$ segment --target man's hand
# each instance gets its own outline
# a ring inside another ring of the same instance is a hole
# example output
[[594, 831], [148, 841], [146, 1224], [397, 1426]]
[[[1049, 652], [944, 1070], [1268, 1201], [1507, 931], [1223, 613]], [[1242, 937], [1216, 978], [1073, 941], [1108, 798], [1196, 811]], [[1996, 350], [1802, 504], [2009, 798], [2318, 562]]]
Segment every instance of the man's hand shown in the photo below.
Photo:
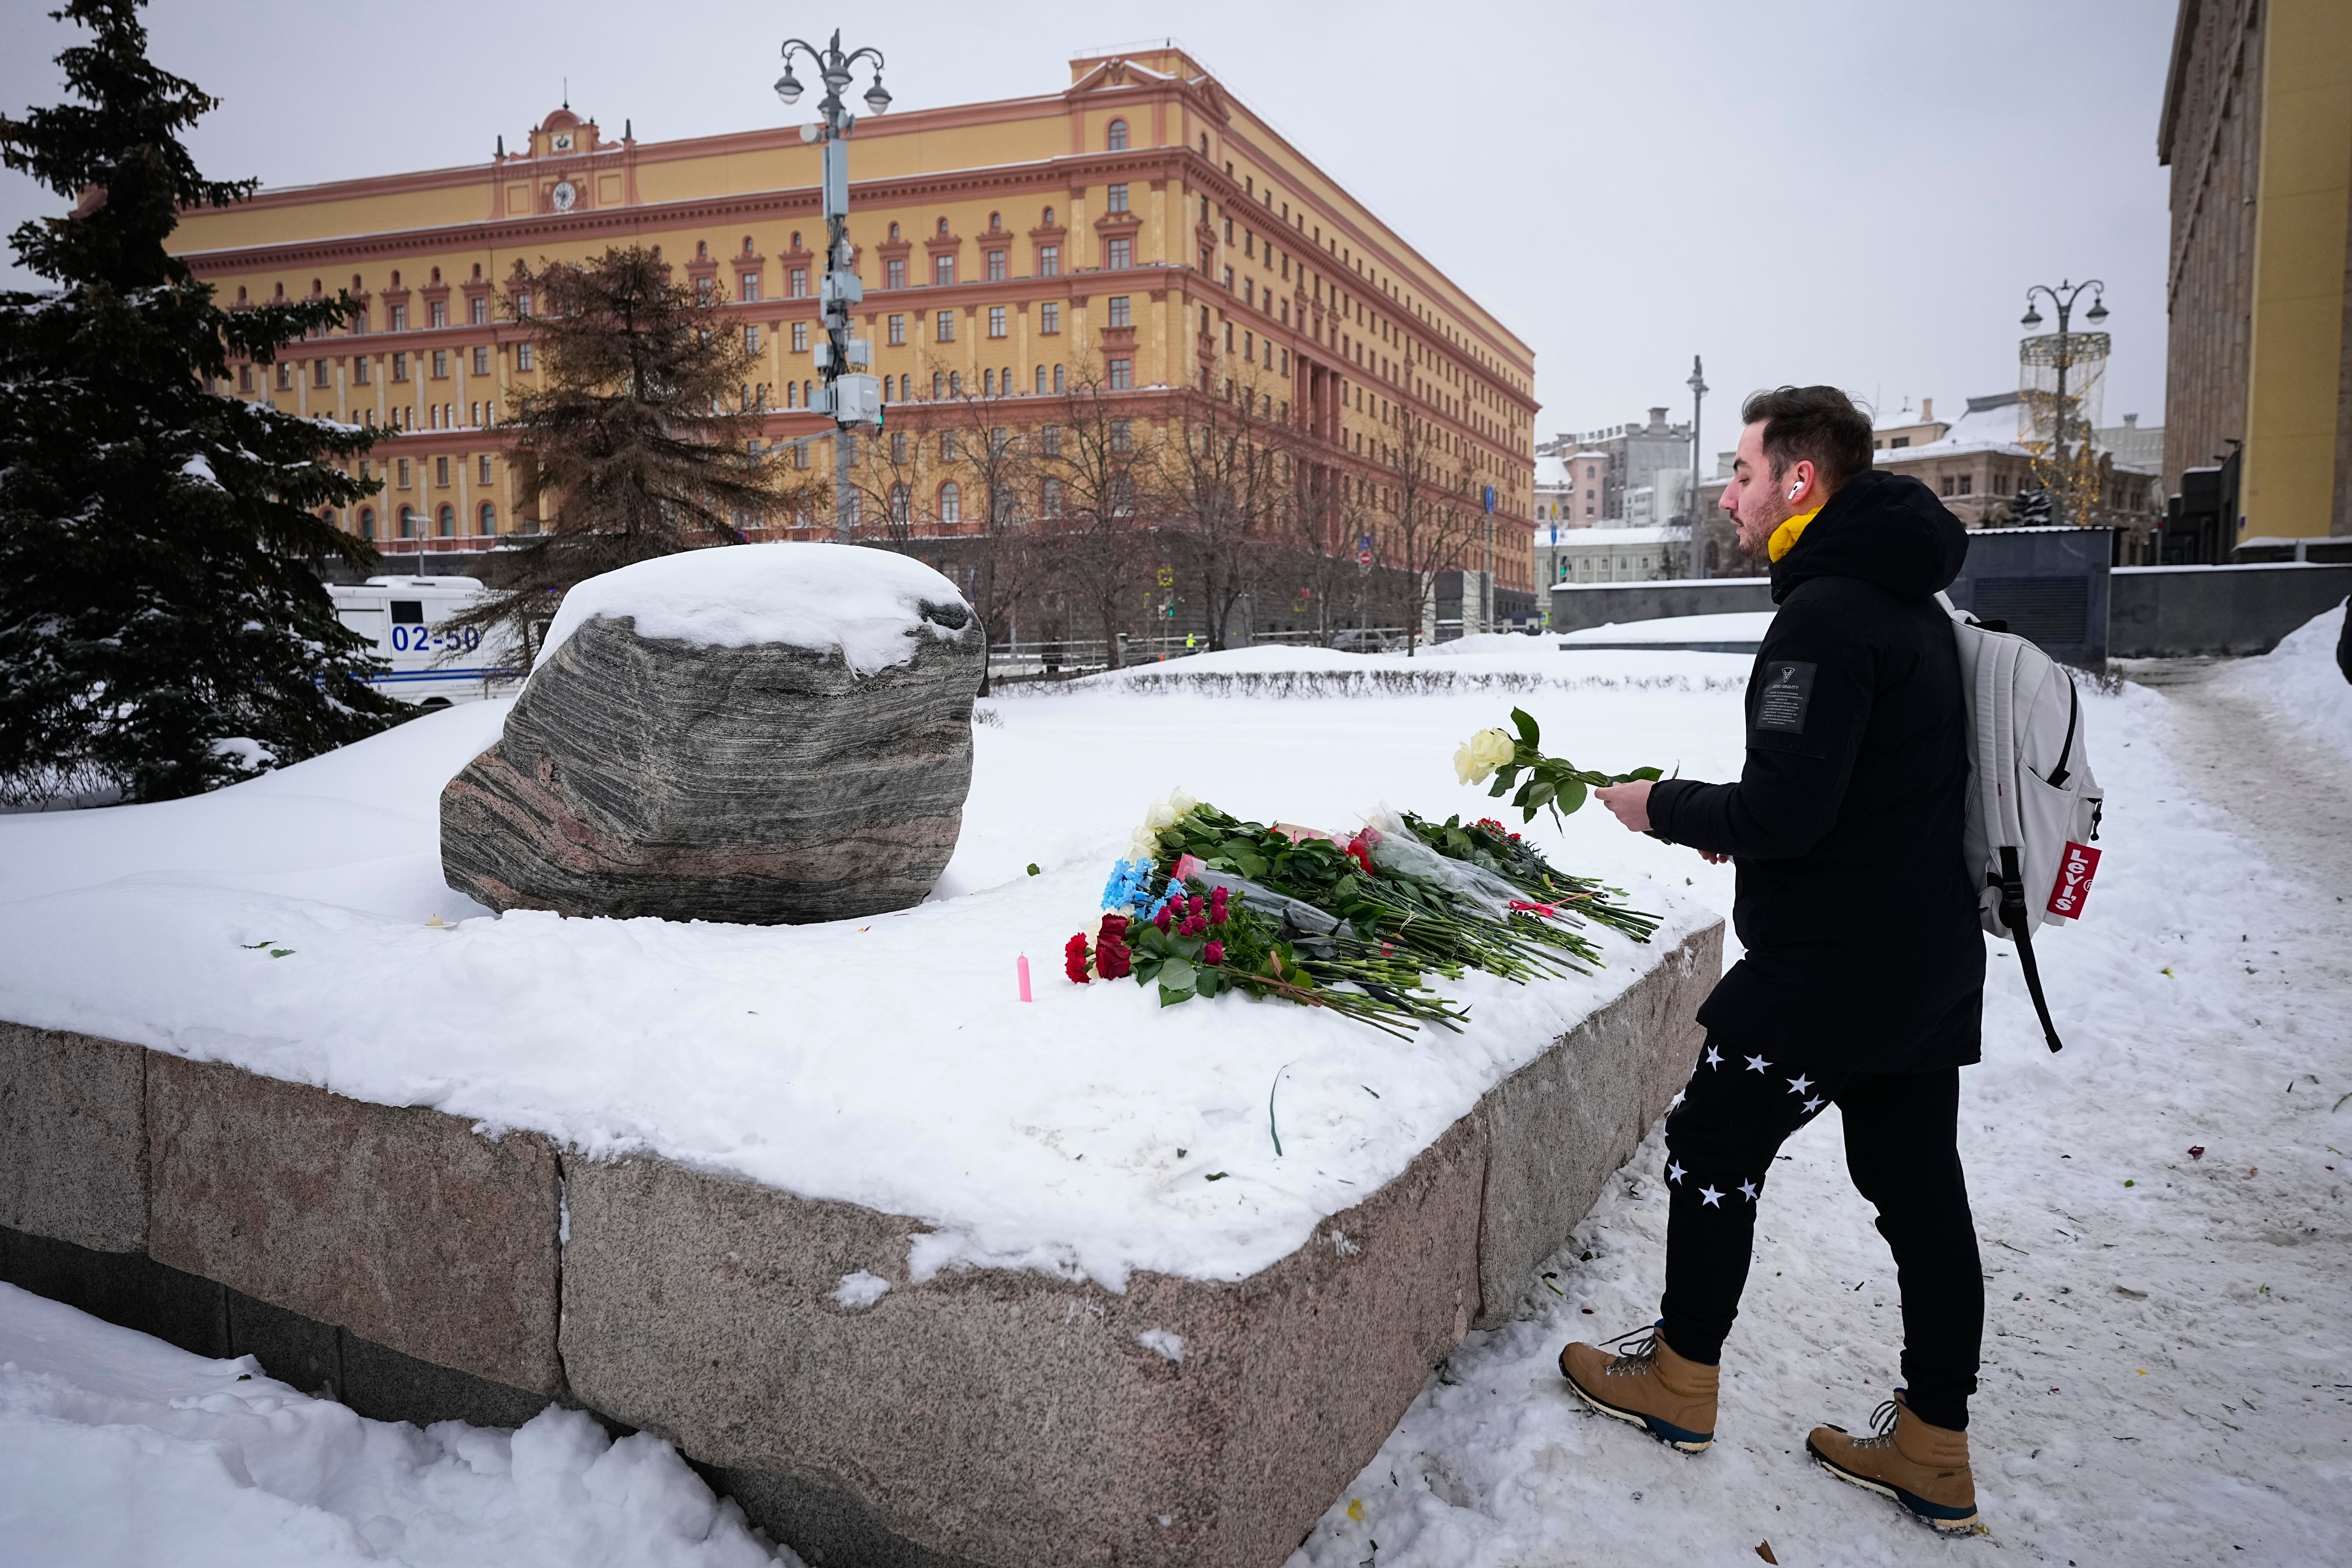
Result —
[[1600, 786], [1592, 794], [1631, 832], [1646, 832], [1652, 827], [1647, 805], [1653, 785], [1649, 781], [1642, 780], [1622, 784]]
[[[1593, 795], [1630, 831], [1647, 832], [1652, 826], [1648, 809], [1648, 801], [1652, 786], [1650, 781], [1636, 781], [1623, 784], [1602, 786], [1593, 790]], [[1702, 858], [1711, 864], [1723, 865], [1733, 858], [1728, 855], [1699, 850]]]

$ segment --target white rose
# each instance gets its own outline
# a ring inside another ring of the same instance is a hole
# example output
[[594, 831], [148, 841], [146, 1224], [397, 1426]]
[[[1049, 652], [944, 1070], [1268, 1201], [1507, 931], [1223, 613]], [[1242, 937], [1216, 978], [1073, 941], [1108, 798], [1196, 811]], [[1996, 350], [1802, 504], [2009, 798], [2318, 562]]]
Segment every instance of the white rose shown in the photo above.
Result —
[[1169, 804], [1180, 816], [1190, 813], [1199, 805], [1200, 802], [1188, 792], [1181, 787], [1171, 793]]
[[1154, 804], [1148, 811], [1144, 822], [1144, 826], [1155, 834], [1175, 824], [1181, 813], [1166, 802]]
[[1157, 836], [1146, 828], [1138, 828], [1133, 835], [1125, 858], [1132, 861], [1155, 862], [1161, 852]]
[[1516, 741], [1509, 733], [1499, 729], [1490, 728], [1476, 732], [1457, 750], [1454, 760], [1458, 781], [1465, 785], [1482, 783], [1499, 767], [1512, 761], [1516, 754]]

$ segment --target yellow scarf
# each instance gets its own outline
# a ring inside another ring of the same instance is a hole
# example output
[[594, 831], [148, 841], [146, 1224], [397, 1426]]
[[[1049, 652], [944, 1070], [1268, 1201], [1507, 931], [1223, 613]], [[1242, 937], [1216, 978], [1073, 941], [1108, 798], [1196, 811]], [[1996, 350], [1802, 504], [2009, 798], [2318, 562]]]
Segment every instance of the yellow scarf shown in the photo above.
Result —
[[1816, 507], [1811, 510], [1790, 517], [1778, 527], [1768, 542], [1768, 554], [1770, 562], [1776, 563], [1792, 550], [1806, 528], [1823, 508]]

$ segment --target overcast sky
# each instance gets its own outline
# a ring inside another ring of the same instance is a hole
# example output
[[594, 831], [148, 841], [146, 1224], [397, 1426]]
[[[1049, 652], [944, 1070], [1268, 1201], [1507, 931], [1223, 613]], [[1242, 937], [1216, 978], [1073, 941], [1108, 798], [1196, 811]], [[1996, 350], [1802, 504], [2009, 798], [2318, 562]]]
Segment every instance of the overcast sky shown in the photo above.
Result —
[[[901, 110], [1058, 90], [1073, 54], [1149, 37], [1181, 16], [1179, 38], [1225, 84], [1535, 347], [1544, 434], [1637, 419], [1654, 403], [1687, 416], [1691, 354], [1704, 353], [1711, 395], [1705, 445], [1727, 447], [1733, 400], [1767, 384], [1831, 381], [1892, 412], [1926, 395], [1955, 414], [1966, 395], [2013, 389], [2024, 289], [2067, 276], [2105, 279], [2115, 342], [2104, 418], [2162, 418], [2166, 190], [2154, 141], [2174, 7], [2161, 0], [2006, 0], [1655, 4], [1327, 3], [1094, 0], [1081, 23], [1066, 3], [911, 0], [859, 7], [705, 0], [690, 5], [574, 0], [556, 8], [418, 0], [384, 7], [298, 0], [161, 0], [150, 9], [153, 57], [223, 100], [191, 140], [206, 174], [285, 184], [486, 161], [499, 133], [516, 141], [563, 96], [616, 135], [625, 116], [644, 141], [798, 121], [772, 96], [781, 37], [848, 27], [845, 42], [882, 47]], [[71, 36], [32, 0], [11, 0], [0, 14], [0, 103], [16, 110], [58, 98], [54, 56]], [[61, 205], [19, 175], [0, 173], [0, 228]]]

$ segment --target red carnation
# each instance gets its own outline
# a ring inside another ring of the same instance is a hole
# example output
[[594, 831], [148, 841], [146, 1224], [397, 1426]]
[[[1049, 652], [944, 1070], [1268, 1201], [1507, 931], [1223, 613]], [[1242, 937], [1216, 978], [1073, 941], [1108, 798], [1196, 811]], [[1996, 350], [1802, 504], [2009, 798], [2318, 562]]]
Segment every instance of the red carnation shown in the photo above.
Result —
[[1088, 944], [1084, 933], [1073, 934], [1066, 945], [1066, 973], [1074, 984], [1088, 984]]

